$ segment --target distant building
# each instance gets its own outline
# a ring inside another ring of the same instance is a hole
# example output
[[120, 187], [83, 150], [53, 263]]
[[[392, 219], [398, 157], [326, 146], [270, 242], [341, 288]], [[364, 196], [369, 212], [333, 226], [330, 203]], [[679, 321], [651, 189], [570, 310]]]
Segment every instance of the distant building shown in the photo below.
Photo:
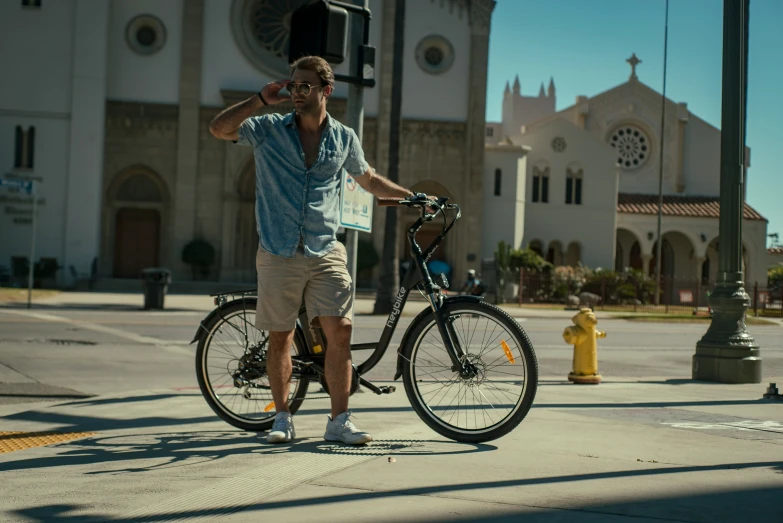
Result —
[[[518, 76], [511, 89], [507, 83], [503, 98], [503, 122], [487, 122], [484, 185], [483, 257], [490, 257], [501, 239], [517, 247], [532, 247], [554, 264], [578, 264], [622, 271], [628, 266], [655, 274], [659, 169], [663, 145], [662, 275], [714, 282], [718, 270], [720, 169], [720, 131], [689, 111], [686, 104], [666, 100], [664, 130], [661, 134], [662, 96], [639, 80], [635, 72], [639, 62], [635, 54], [628, 61], [633, 69], [627, 82], [592, 97], [578, 96], [574, 105], [555, 112], [555, 87], [552, 79], [546, 92], [542, 83], [537, 97], [523, 97]], [[768, 263], [766, 245], [767, 219], [745, 203], [743, 227], [743, 258], [747, 282], [765, 281]]]

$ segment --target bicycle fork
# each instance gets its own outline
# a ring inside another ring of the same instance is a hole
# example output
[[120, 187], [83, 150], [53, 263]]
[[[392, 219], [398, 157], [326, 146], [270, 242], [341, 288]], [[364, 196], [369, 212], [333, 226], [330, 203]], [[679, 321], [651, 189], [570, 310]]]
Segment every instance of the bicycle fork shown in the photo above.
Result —
[[442, 296], [433, 293], [427, 296], [431, 305], [435, 316], [436, 324], [440, 333], [447, 352], [452, 362], [451, 371], [459, 373], [462, 379], [473, 379], [478, 373], [478, 368], [469, 361], [461, 345], [459, 337], [454, 327], [453, 322], [456, 318], [450, 318], [444, 314], [442, 306]]

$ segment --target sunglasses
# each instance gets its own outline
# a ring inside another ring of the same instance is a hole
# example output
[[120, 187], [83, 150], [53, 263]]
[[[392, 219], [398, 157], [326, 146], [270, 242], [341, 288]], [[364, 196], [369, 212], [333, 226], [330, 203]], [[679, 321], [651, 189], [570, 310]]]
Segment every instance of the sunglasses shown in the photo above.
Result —
[[308, 83], [299, 83], [289, 82], [286, 87], [289, 92], [293, 94], [301, 94], [305, 96], [309, 96], [313, 88], [320, 88], [325, 86], [323, 85], [312, 85]]

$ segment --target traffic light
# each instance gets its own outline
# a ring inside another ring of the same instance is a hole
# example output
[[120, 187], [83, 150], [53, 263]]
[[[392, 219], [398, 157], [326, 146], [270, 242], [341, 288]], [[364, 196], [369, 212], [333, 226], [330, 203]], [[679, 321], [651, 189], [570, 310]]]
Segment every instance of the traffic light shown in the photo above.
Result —
[[311, 55], [321, 57], [334, 64], [340, 64], [345, 60], [347, 53], [349, 15], [346, 9], [331, 4], [326, 0], [318, 0], [308, 3], [299, 8], [292, 14], [289, 50], [289, 64], [303, 56]]

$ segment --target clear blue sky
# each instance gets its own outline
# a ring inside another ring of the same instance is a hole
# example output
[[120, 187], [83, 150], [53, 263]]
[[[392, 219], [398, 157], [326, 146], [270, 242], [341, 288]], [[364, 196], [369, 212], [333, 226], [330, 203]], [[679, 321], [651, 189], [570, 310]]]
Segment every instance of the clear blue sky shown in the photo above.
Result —
[[[577, 95], [592, 96], [627, 81], [631, 68], [625, 61], [634, 51], [643, 62], [636, 69], [640, 80], [661, 93], [663, 85], [663, 56], [665, 0], [498, 0], [493, 16], [490, 43], [487, 109], [488, 121], [500, 121], [502, 95], [505, 84], [519, 74], [523, 95], [537, 95], [541, 82], [548, 83], [551, 76], [556, 81], [558, 110], [571, 106]], [[783, 97], [779, 94], [783, 89], [783, 0], [750, 0], [747, 144], [751, 149], [751, 167], [748, 173], [747, 202], [769, 220], [768, 233], [779, 232], [783, 242], [783, 163], [777, 156], [783, 148]], [[677, 102], [687, 102], [690, 111], [720, 129], [721, 119], [722, 26], [723, 0], [670, 0], [667, 78], [667, 97]]]

